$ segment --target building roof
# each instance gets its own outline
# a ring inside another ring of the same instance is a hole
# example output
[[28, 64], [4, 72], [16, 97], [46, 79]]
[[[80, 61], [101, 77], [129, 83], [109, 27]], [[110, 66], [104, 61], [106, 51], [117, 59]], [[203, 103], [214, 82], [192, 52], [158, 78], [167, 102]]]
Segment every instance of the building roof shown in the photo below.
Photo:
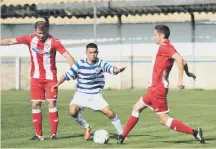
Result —
[[179, 13], [204, 12], [209, 12], [216, 13], [216, 0], [189, 0], [191, 1], [185, 0], [169, 0], [171, 1], [165, 0], [126, 0], [128, 1], [122, 0], [96, 0], [95, 4], [92, 0], [33, 0], [3, 0], [1, 4], [1, 18], [16, 17], [52, 17], [50, 16], [56, 17], [60, 17], [64, 18], [66, 17], [73, 18], [71, 17], [82, 18], [93, 18], [93, 6], [96, 5], [97, 9], [97, 16], [100, 17], [104, 16], [105, 17], [111, 16], [112, 17], [118, 15], [122, 15], [129, 16], [127, 15], [159, 14], [161, 13], [166, 14], [178, 12]]
[[[43, 4], [47, 4], [62, 3], [77, 3], [90, 2], [90, 3], [94, 2], [94, 0], [2, 0], [1, 5], [5, 5], [7, 6], [12, 5], [17, 6], [15, 5], [19, 5], [23, 6], [27, 4], [29, 5], [36, 4], [34, 5]], [[97, 2], [106, 2], [111, 0], [95, 0], [96, 3]], [[124, 0], [117, 0], [120, 1], [126, 1]]]
[[[186, 22], [191, 20], [190, 15], [187, 13], [170, 13], [166, 14], [150, 14], [144, 15], [146, 14], [140, 15], [122, 15], [121, 19], [122, 23], [145, 23], [164, 22]], [[70, 18], [68, 17], [56, 17], [51, 16], [50, 18], [49, 16], [49, 23], [52, 24], [92, 24], [94, 23], [94, 19], [89, 17], [83, 18], [78, 18], [74, 17], [74, 16]], [[33, 24], [37, 21], [38, 21], [44, 18], [38, 17], [39, 18], [34, 17], [30, 17], [26, 16], [28, 17], [20, 18], [13, 17], [9, 18], [1, 19], [1, 24]], [[216, 13], [209, 12], [207, 13], [203, 12], [201, 13], [197, 13], [195, 12], [194, 14], [196, 21], [216, 21]], [[99, 18], [97, 18], [97, 23], [100, 24], [114, 24], [118, 23], [118, 18], [116, 15], [112, 17], [110, 16], [106, 17], [102, 16]]]

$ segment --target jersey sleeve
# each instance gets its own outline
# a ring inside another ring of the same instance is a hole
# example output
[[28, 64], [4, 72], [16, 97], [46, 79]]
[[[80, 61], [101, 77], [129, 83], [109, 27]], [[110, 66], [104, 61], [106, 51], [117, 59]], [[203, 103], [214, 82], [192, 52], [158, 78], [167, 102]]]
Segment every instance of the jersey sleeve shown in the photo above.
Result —
[[69, 69], [66, 71], [64, 75], [66, 80], [68, 81], [71, 80], [75, 80], [78, 76], [78, 66], [79, 68], [77, 61], [74, 66], [73, 66]]
[[176, 53], [178, 53], [174, 48], [169, 46], [163, 45], [160, 46], [161, 54], [165, 56], [171, 57]]
[[67, 51], [63, 45], [62, 45], [60, 41], [56, 40], [55, 39], [54, 48], [61, 54], [62, 54], [66, 52], [67, 52]]
[[27, 36], [24, 36], [16, 38], [16, 40], [18, 44], [26, 44], [30, 43], [30, 37], [31, 39], [30, 35], [25, 35]]
[[117, 74], [114, 72], [114, 66], [113, 66], [102, 60], [101, 61], [101, 65], [103, 72], [110, 73], [111, 74], [115, 74], [113, 75]]

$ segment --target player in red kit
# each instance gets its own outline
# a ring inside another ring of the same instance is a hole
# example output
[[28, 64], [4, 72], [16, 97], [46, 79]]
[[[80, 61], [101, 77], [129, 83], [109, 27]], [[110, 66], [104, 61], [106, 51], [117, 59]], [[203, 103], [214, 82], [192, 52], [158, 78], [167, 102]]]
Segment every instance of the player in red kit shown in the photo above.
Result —
[[54, 90], [54, 92], [51, 92], [51, 87], [57, 83], [56, 55], [57, 50], [68, 62], [72, 67], [74, 64], [74, 60], [61, 43], [56, 39], [52, 36], [48, 34], [48, 24], [44, 21], [39, 21], [35, 23], [35, 34], [23, 36], [18, 38], [13, 38], [5, 39], [1, 40], [0, 45], [26, 44], [28, 46], [30, 54], [31, 60], [31, 74], [30, 72], [31, 79], [31, 83], [30, 87], [32, 106], [32, 119], [36, 135], [31, 138], [31, 140], [42, 140], [44, 139], [42, 131], [42, 121], [41, 102], [46, 100], [48, 105], [49, 111], [49, 119], [51, 130], [51, 139], [56, 141], [57, 137], [56, 136], [58, 124], [58, 113], [56, 105], [57, 93], [57, 89]]
[[201, 128], [194, 129], [171, 117], [168, 113], [169, 111], [167, 101], [168, 86], [169, 84], [168, 80], [169, 74], [172, 68], [174, 61], [177, 63], [179, 72], [178, 87], [180, 89], [184, 89], [183, 80], [183, 73], [185, 69], [186, 74], [190, 77], [196, 78], [196, 76], [188, 71], [188, 68], [186, 63], [183, 59], [175, 49], [168, 39], [170, 34], [170, 31], [168, 27], [164, 25], [156, 25], [154, 32], [154, 37], [156, 42], [159, 46], [159, 50], [157, 52], [153, 68], [153, 72], [152, 77], [151, 84], [146, 94], [140, 98], [134, 106], [131, 116], [128, 120], [123, 133], [117, 137], [117, 143], [123, 143], [125, 138], [134, 126], [135, 126], [139, 119], [140, 112], [147, 107], [148, 107], [155, 111], [156, 114], [159, 118], [161, 123], [173, 130], [176, 131], [189, 134], [193, 136], [202, 143], [206, 142], [203, 136]]

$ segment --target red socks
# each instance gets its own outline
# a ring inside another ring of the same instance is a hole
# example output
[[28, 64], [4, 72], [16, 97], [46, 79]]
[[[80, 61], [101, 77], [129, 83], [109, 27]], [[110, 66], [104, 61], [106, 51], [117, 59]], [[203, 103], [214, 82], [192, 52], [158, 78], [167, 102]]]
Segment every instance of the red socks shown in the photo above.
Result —
[[169, 117], [167, 122], [166, 125], [168, 127], [176, 131], [189, 134], [193, 135], [193, 129], [190, 127], [186, 125], [179, 121]]
[[42, 114], [40, 109], [32, 109], [32, 119], [35, 131], [37, 136], [42, 136]]
[[[186, 125], [179, 121], [169, 117], [166, 123], [166, 126], [176, 131], [189, 134], [193, 135], [193, 129], [190, 127]], [[139, 118], [139, 114], [138, 112], [134, 112], [133, 110], [132, 114], [128, 120], [126, 125], [124, 129], [124, 131], [121, 135], [124, 137], [128, 135], [128, 134], [136, 124], [138, 122]]]
[[134, 126], [135, 126], [139, 119], [139, 112], [137, 112], [133, 111], [132, 114], [128, 120], [126, 125], [124, 129], [124, 131], [121, 135], [124, 137], [128, 135], [128, 134]]
[[49, 119], [51, 130], [51, 136], [56, 135], [57, 131], [58, 123], [58, 114], [56, 106], [55, 108], [53, 108], [49, 109]]

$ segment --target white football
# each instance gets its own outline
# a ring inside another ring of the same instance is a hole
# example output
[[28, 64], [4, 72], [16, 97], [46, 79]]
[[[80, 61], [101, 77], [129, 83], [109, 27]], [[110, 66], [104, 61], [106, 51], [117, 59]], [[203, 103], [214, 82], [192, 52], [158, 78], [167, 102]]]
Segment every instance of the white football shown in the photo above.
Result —
[[107, 144], [109, 140], [109, 133], [105, 130], [97, 130], [94, 134], [93, 139], [95, 143], [100, 144]]

